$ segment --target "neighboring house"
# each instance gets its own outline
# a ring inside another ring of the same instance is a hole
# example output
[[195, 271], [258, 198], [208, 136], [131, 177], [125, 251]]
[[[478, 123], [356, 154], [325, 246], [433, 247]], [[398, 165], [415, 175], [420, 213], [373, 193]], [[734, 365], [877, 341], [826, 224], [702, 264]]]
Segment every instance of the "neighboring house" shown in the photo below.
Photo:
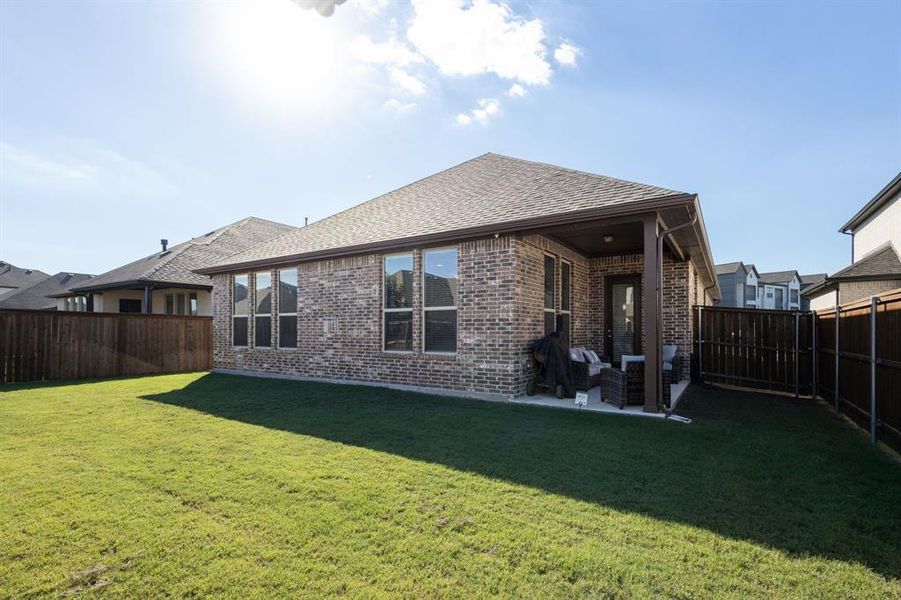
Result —
[[[214, 368], [219, 370], [443, 389], [505, 397], [522, 395], [532, 377], [531, 342], [558, 328], [569, 334], [572, 344], [596, 348], [617, 362], [623, 354], [645, 354], [654, 365], [658, 332], [666, 344], [676, 344], [687, 370], [692, 341], [692, 307], [720, 297], [714, 267], [697, 195], [488, 153], [198, 270], [213, 277]], [[645, 410], [656, 410], [656, 369], [645, 369]], [[655, 248], [660, 230], [688, 225], [665, 238], [662, 266]], [[661, 295], [654, 292], [660, 267], [663, 273]]]
[[169, 248], [166, 240], [161, 240], [162, 247], [160, 251], [97, 276], [90, 280], [68, 288], [68, 292], [59, 294], [59, 306], [62, 310], [73, 298], [84, 297], [86, 310], [90, 312], [171, 314], [208, 316], [212, 314], [211, 290], [212, 282], [210, 277], [196, 273], [195, 269], [221, 261], [231, 255], [294, 230], [295, 227], [253, 217], [249, 217]]
[[852, 264], [828, 277], [823, 281], [806, 289], [803, 294], [809, 299], [812, 311], [833, 308], [836, 303], [847, 303], [901, 287], [901, 194], [901, 171], [840, 229], [840, 233], [851, 235]]
[[788, 271], [759, 273], [759, 292], [760, 296], [759, 307], [764, 309], [785, 310], [800, 310], [801, 306], [800, 297], [801, 277], [797, 271], [792, 270]]
[[0, 298], [18, 289], [28, 287], [50, 276], [38, 270], [28, 269], [23, 269], [6, 262], [0, 261]]
[[716, 265], [717, 278], [722, 295], [719, 306], [746, 308], [760, 308], [760, 302], [758, 290], [758, 284], [759, 274], [753, 264], [745, 264], [741, 261]]
[[53, 310], [85, 311], [87, 307], [86, 300], [83, 296], [67, 298], [65, 305], [60, 307], [56, 295], [66, 293], [70, 287], [84, 284], [90, 281], [93, 276], [86, 274], [60, 272], [27, 287], [19, 289], [0, 297], [0, 309]]

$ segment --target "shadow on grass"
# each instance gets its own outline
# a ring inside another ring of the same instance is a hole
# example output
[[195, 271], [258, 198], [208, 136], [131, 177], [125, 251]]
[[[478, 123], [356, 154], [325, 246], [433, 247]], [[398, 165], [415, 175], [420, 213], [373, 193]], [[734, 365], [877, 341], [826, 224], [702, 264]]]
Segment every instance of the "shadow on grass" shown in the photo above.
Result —
[[862, 435], [835, 420], [817, 403], [751, 393], [691, 387], [679, 408], [696, 421], [688, 424], [429, 396], [361, 386], [344, 386], [210, 374], [179, 390], [144, 398], [225, 418], [435, 463], [634, 513], [708, 529], [722, 535], [769, 546], [798, 557], [817, 556], [860, 563], [888, 578], [901, 578], [901, 467], [892, 458], [868, 447]]

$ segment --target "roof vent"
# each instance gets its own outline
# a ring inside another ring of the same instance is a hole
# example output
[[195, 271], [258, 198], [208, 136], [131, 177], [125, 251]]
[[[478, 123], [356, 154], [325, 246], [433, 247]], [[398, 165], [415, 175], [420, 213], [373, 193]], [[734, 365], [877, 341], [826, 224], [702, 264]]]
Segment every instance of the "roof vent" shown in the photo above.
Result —
[[168, 241], [167, 239], [161, 239], [160, 241], [162, 249], [162, 252], [166, 252], [167, 251]]

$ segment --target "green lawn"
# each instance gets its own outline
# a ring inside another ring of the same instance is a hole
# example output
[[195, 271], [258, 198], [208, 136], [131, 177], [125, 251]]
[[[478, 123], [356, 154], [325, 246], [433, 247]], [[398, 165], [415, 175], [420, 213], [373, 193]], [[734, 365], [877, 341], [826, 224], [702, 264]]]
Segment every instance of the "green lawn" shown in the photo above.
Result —
[[56, 595], [89, 590], [115, 596], [203, 595], [266, 596], [341, 594], [350, 596], [689, 597], [724, 596], [901, 597], [901, 465], [887, 453], [867, 446], [866, 437], [815, 403], [765, 395], [692, 388], [679, 411], [695, 419], [690, 424], [434, 397], [386, 390], [202, 374], [188, 374], [92, 382], [4, 387], [0, 396], [0, 596]]

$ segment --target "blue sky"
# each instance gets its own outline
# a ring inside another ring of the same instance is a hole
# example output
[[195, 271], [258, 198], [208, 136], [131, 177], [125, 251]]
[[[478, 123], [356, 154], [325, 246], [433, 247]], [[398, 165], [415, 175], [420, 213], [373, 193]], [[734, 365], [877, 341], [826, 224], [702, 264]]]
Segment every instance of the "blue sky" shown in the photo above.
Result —
[[762, 270], [835, 271], [849, 262], [850, 243], [835, 231], [900, 170], [901, 158], [901, 2], [812, 3], [609, 3], [456, 1], [421, 3], [347, 0], [328, 19], [283, 0], [256, 3], [20, 2], [3, 0], [0, 13], [0, 260], [48, 271], [100, 272], [154, 251], [163, 236], [174, 243], [250, 215], [296, 224], [315, 220], [482, 153], [492, 151], [700, 194], [716, 261], [752, 261]]

